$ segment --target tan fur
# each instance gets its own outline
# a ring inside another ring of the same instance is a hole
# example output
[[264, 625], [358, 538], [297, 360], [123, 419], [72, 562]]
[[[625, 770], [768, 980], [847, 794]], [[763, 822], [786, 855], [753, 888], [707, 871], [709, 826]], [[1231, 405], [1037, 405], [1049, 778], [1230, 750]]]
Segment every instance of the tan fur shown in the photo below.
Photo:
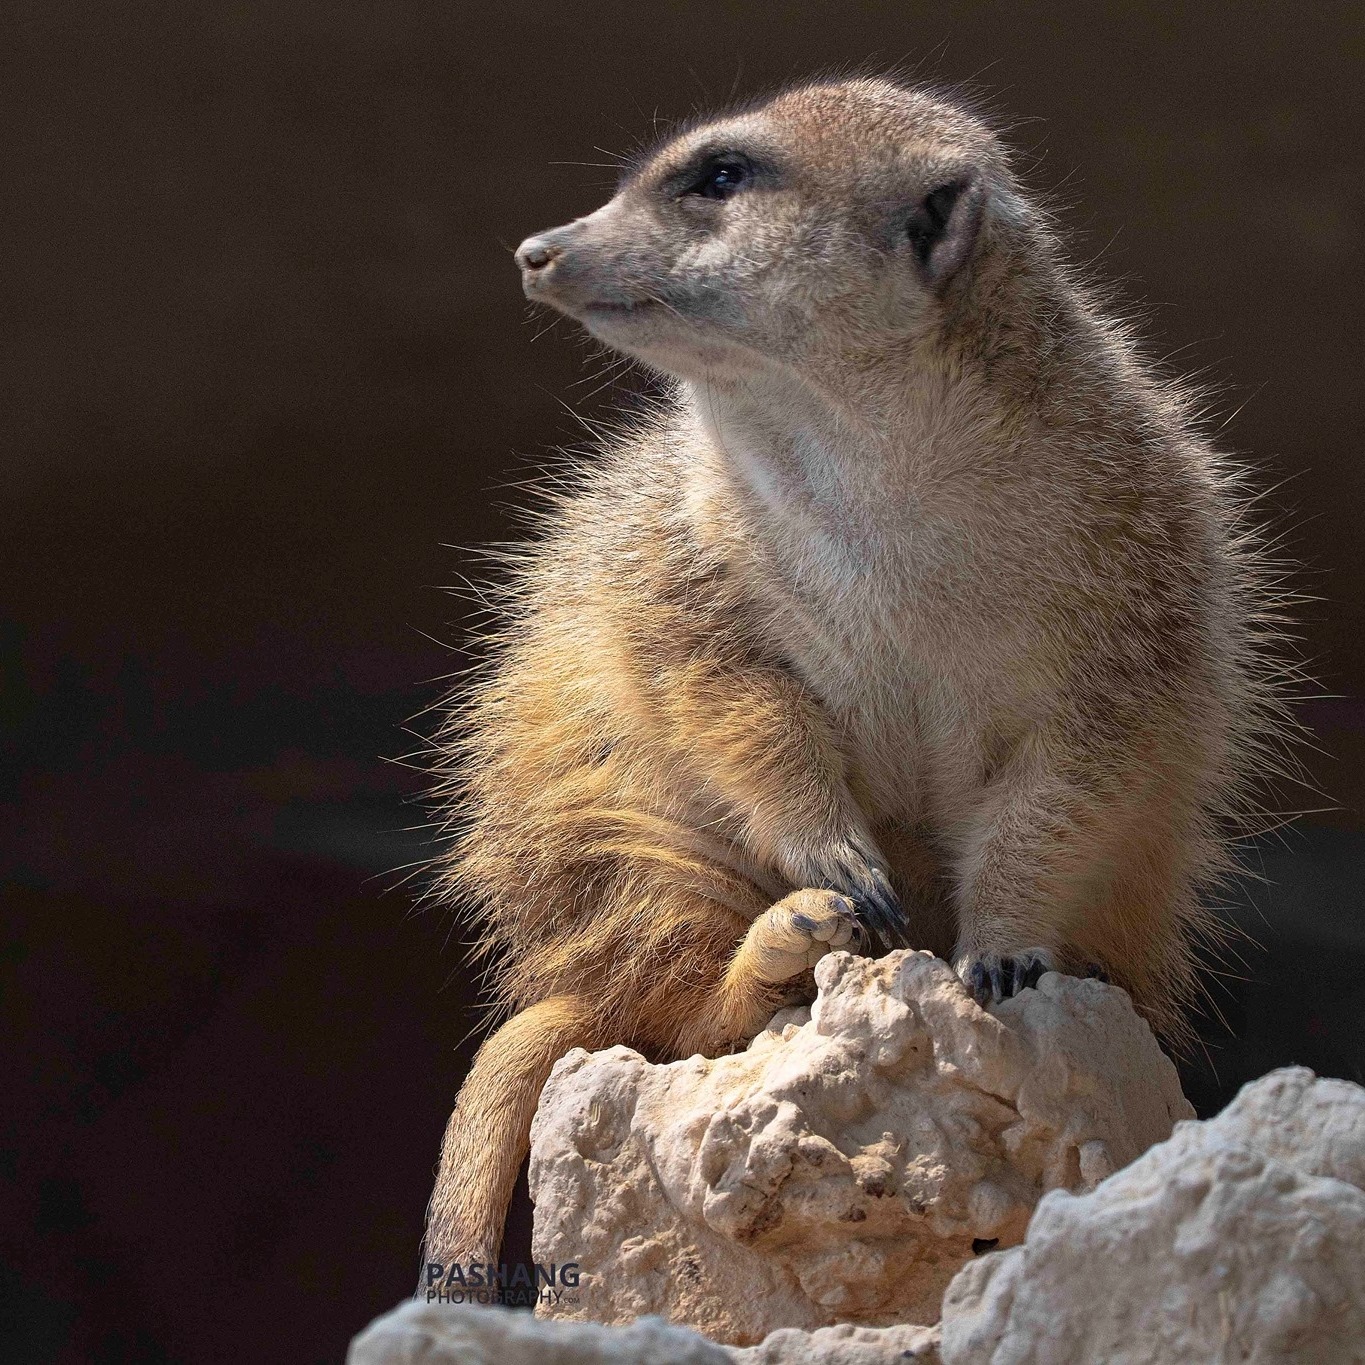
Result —
[[[740, 1045], [792, 991], [810, 990], [804, 967], [845, 931], [839, 897], [782, 900], [810, 886], [866, 897], [884, 869], [905, 908], [910, 942], [948, 956], [963, 973], [1031, 951], [1064, 971], [1101, 966], [1169, 1040], [1184, 1039], [1197, 942], [1217, 935], [1200, 898], [1229, 867], [1227, 838], [1247, 785], [1279, 752], [1273, 665], [1263, 643], [1274, 610], [1230, 470], [1197, 432], [1181, 389], [1155, 376], [1063, 259], [1047, 219], [1016, 184], [1005, 149], [983, 124], [955, 107], [881, 80], [813, 84], [679, 136], [641, 164], [602, 211], [522, 245], [527, 292], [580, 320], [600, 339], [670, 377], [669, 398], [602, 450], [544, 515], [540, 537], [515, 556], [490, 660], [453, 709], [439, 739], [453, 839], [438, 892], [479, 908], [497, 1002], [515, 1016], [484, 1045], [451, 1120], [427, 1233], [430, 1259], [492, 1259], [537, 1094], [554, 1059], [570, 1047], [626, 1043], [663, 1059]], [[746, 187], [720, 203], [688, 191], [677, 175], [700, 150], [738, 147], [752, 157]], [[938, 255], [913, 260], [900, 225], [934, 188], [952, 180], [964, 186]]]

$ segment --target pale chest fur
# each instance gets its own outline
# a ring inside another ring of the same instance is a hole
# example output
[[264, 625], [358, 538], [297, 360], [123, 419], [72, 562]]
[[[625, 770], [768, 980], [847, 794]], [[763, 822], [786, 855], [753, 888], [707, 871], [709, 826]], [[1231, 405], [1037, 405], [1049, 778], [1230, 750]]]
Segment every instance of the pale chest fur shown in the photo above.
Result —
[[820, 584], [808, 571], [800, 593], [768, 590], [768, 626], [793, 668], [818, 697], [842, 734], [845, 751], [870, 789], [874, 816], [939, 823], [959, 817], [985, 781], [987, 758], [1001, 727], [1017, 731], [1027, 726], [1031, 700], [1022, 659], [1011, 647], [1003, 621], [967, 620], [971, 609], [963, 602], [958, 615], [935, 581], [884, 572], [855, 589], [846, 583]]
[[732, 545], [740, 545], [766, 645], [784, 657], [825, 707], [842, 735], [845, 751], [869, 788], [874, 817], [941, 824], [962, 816], [986, 780], [989, 756], [1024, 733], [1048, 707], [1038, 659], [1050, 647], [1023, 580], [1030, 555], [1025, 508], [1012, 532], [993, 522], [989, 511], [941, 490], [878, 486], [865, 469], [853, 479], [807, 473], [822, 452], [795, 452], [792, 458], [773, 460], [731, 441], [725, 453], [731, 464], [730, 487], [707, 511], [726, 522]]

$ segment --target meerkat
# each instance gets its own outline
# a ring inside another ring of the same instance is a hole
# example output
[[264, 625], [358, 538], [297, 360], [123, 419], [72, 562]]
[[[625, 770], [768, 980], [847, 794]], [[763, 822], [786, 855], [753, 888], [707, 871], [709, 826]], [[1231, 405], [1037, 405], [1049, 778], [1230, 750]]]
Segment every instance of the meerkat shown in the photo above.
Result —
[[662, 378], [666, 393], [553, 499], [537, 538], [514, 557], [490, 661], [453, 703], [437, 741], [451, 839], [435, 888], [447, 900], [478, 905], [497, 1001], [510, 1016], [479, 1050], [448, 1125], [427, 1223], [427, 1259], [493, 1262], [538, 1096], [554, 1062], [572, 1048], [627, 1044], [661, 1060], [742, 1046], [783, 1003], [810, 993], [810, 967], [830, 949], [928, 948], [947, 959], [986, 1007], [1035, 983], [1043, 970], [1107, 974], [1168, 1041], [1186, 1037], [1197, 944], [1216, 932], [1200, 896], [1229, 871], [1229, 822], [1256, 771], [1275, 756], [1280, 708], [1265, 621], [1273, 606], [1234, 470], [1204, 439], [1182, 388], [1156, 374], [1065, 258], [1048, 215], [1021, 186], [1002, 140], [965, 108], [886, 79], [811, 83], [684, 131], [628, 167], [617, 193], [597, 212], [526, 240], [515, 253], [525, 292]]

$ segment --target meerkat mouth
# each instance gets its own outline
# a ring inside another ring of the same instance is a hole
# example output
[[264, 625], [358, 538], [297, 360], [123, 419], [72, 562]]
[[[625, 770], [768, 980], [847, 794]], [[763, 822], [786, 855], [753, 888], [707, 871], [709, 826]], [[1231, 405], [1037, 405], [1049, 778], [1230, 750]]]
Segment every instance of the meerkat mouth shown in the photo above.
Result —
[[584, 314], [601, 314], [623, 316], [663, 307], [662, 301], [651, 299], [640, 299], [628, 301], [590, 301], [580, 306]]

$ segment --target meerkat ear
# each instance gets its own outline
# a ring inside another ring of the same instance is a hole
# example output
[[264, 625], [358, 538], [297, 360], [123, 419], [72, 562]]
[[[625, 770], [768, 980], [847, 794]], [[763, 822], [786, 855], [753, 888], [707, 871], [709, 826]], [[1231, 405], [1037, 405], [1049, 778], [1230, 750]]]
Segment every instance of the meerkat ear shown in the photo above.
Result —
[[937, 288], [945, 284], [969, 259], [976, 241], [984, 210], [986, 190], [976, 170], [968, 170], [944, 180], [923, 197], [906, 222], [906, 232], [920, 267], [930, 285]]

